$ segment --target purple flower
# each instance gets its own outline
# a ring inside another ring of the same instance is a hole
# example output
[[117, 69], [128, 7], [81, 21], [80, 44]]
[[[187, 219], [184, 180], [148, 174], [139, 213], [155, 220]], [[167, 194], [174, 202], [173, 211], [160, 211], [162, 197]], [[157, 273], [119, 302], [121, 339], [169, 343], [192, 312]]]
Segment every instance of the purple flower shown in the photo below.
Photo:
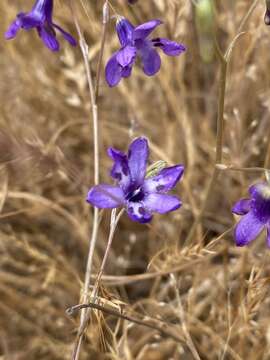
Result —
[[27, 13], [19, 13], [16, 18], [5, 33], [5, 39], [13, 39], [21, 28], [27, 31], [31, 29], [36, 28], [39, 35], [46, 47], [53, 51], [59, 51], [59, 43], [56, 37], [56, 30], [58, 30], [62, 35], [72, 46], [76, 46], [76, 41], [70, 34], [65, 31], [59, 26], [53, 22], [52, 18], [53, 6], [53, 0], [37, 0], [34, 5], [31, 11]]
[[121, 78], [125, 78], [130, 76], [137, 55], [140, 57], [143, 65], [143, 70], [146, 75], [151, 76], [155, 74], [159, 71], [161, 64], [161, 60], [156, 48], [161, 48], [166, 55], [173, 56], [177, 56], [186, 50], [184, 45], [169, 40], [164, 38], [157, 38], [149, 39], [148, 37], [153, 30], [162, 23], [160, 20], [152, 20], [135, 27], [125, 18], [121, 17], [117, 22], [116, 27], [117, 32], [121, 46], [121, 49], [114, 53], [107, 63], [105, 71], [106, 78], [108, 85], [112, 87], [117, 85], [120, 82]]
[[104, 184], [97, 185], [90, 189], [86, 200], [91, 204], [99, 208], [112, 208], [125, 207], [130, 218], [141, 223], [146, 223], [151, 221], [153, 212], [163, 214], [178, 209], [181, 205], [181, 201], [175, 196], [166, 194], [174, 188], [181, 177], [185, 168], [181, 165], [164, 168], [153, 176], [147, 178], [146, 170], [149, 153], [148, 140], [140, 136], [131, 143], [127, 154], [112, 148], [108, 148], [108, 154], [114, 162], [111, 172], [111, 177], [117, 181], [118, 185], [116, 186]]
[[235, 231], [235, 240], [237, 246], [245, 246], [253, 240], [266, 228], [267, 232], [267, 243], [270, 248], [270, 184], [266, 183], [259, 183], [254, 185], [249, 188], [250, 198], [246, 199], [242, 199], [236, 203], [232, 209], [232, 212], [235, 214], [244, 216], [242, 218], [236, 226]]

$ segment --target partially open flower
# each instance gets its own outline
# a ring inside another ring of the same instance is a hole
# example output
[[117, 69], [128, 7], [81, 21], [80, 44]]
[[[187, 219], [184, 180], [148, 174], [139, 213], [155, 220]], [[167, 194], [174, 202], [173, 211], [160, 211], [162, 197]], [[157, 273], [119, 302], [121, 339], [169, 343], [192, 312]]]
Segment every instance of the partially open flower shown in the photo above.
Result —
[[176, 196], [166, 194], [174, 188], [184, 172], [184, 167], [180, 165], [164, 168], [159, 171], [150, 177], [146, 174], [149, 151], [148, 143], [147, 139], [141, 137], [136, 139], [131, 143], [127, 154], [109, 147], [108, 153], [114, 162], [111, 172], [111, 177], [117, 181], [118, 185], [116, 186], [105, 184], [97, 185], [90, 189], [86, 200], [91, 204], [99, 208], [112, 208], [125, 207], [130, 218], [141, 223], [146, 223], [151, 221], [154, 212], [162, 214], [178, 209], [181, 205], [181, 200]]
[[242, 218], [236, 226], [235, 231], [235, 240], [237, 246], [245, 246], [253, 240], [265, 229], [267, 230], [267, 243], [270, 248], [270, 185], [265, 182], [263, 183], [259, 183], [254, 185], [249, 188], [250, 198], [242, 199], [236, 203], [232, 209], [232, 212], [235, 214], [244, 216]]
[[73, 46], [76, 46], [76, 41], [70, 34], [65, 31], [59, 26], [53, 22], [52, 18], [53, 8], [53, 0], [37, 0], [34, 5], [31, 11], [27, 13], [19, 13], [14, 21], [7, 30], [5, 34], [5, 39], [13, 39], [17, 34], [20, 29], [29, 30], [35, 28], [46, 47], [53, 51], [59, 51], [59, 43], [56, 37], [56, 30], [60, 32], [65, 39]]

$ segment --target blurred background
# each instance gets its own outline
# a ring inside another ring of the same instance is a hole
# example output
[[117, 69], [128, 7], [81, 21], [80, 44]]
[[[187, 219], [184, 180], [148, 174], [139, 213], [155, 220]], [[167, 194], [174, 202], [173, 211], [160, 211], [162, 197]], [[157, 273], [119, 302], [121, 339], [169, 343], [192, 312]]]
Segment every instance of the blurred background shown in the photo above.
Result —
[[[214, 12], [201, 13], [191, 0], [140, 0], [132, 6], [123, 0], [111, 0], [114, 9], [136, 25], [157, 17], [165, 22], [154, 34], [186, 44], [187, 52], [177, 58], [162, 57], [162, 68], [156, 76], [149, 78], [144, 75], [138, 63], [131, 77], [112, 90], [107, 85], [102, 71], [99, 102], [100, 160], [101, 182], [110, 182], [109, 169], [112, 164], [105, 151], [110, 145], [124, 151], [135, 136], [144, 135], [150, 139], [151, 162], [163, 159], [170, 164], [181, 163], [185, 165], [185, 176], [175, 191], [185, 204], [180, 210], [164, 216], [156, 215], [150, 225], [133, 224], [125, 214], [120, 220], [107, 265], [101, 293], [102, 298], [117, 309], [119, 302], [128, 311], [166, 321], [167, 326], [184, 339], [179, 343], [151, 329], [96, 312], [84, 337], [81, 359], [136, 359], [141, 360], [194, 359], [190, 347], [190, 338], [201, 359], [270, 359], [269, 250], [265, 247], [264, 235], [247, 248], [236, 248], [231, 229], [235, 222], [230, 210], [234, 202], [247, 194], [248, 185], [259, 180], [260, 173], [224, 171], [216, 183], [202, 221], [189, 245], [185, 241], [195, 217], [199, 213], [214, 166], [216, 126], [220, 66], [209, 30], [209, 24], [214, 27], [219, 46], [224, 52], [238, 33], [241, 23], [253, 3], [254, 10], [241, 30], [245, 32], [235, 44], [228, 70], [225, 107], [225, 130], [224, 163], [238, 167], [269, 167], [270, 135], [269, 111], [270, 107], [270, 28], [264, 25], [265, 1], [242, 0], [214, 1]], [[0, 295], [0, 358], [16, 360], [48, 359], [53, 360], [70, 359], [79, 319], [78, 313], [69, 318], [65, 313], [66, 308], [79, 303], [84, 277], [92, 219], [92, 209], [85, 201], [87, 191], [93, 184], [93, 145], [91, 111], [83, 62], [79, 48], [72, 48], [59, 37], [62, 50], [58, 53], [51, 53], [45, 48], [35, 32], [20, 31], [15, 40], [5, 41], [3, 34], [18, 12], [30, 10], [33, 0], [0, 2], [1, 23], [0, 58]], [[89, 45], [91, 68], [95, 78], [101, 38], [103, 1], [76, 0], [76, 9], [79, 22]], [[109, 229], [109, 212], [104, 210], [94, 260], [94, 270], [98, 271], [105, 248]], [[76, 37], [76, 31], [66, 2], [55, 1], [54, 14], [56, 21]], [[109, 25], [103, 64], [118, 47], [113, 18]], [[143, 275], [149, 272], [155, 273], [150, 279]]]

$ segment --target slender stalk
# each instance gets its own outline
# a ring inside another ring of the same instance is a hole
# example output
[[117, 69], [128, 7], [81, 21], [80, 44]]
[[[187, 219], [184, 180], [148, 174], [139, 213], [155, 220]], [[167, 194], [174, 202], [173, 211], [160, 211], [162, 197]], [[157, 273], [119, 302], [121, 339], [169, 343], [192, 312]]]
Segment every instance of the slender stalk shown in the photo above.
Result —
[[[124, 211], [123, 208], [116, 217], [116, 209], [114, 209], [111, 214], [111, 218], [110, 231], [107, 246], [105, 252], [99, 272], [97, 276], [96, 280], [91, 296], [93, 302], [95, 303], [98, 297], [98, 291], [101, 278], [103, 274], [108, 257], [110, 249], [115, 232], [118, 223]], [[84, 317], [81, 316], [81, 320], [80, 325], [75, 343], [73, 351], [72, 360], [76, 360], [79, 359], [80, 348], [82, 341], [82, 337], [87, 326], [90, 314], [90, 307], [84, 307], [82, 312], [84, 312]]]
[[257, 172], [261, 173], [262, 172], [268, 171], [270, 170], [265, 167], [246, 167], [248, 168], [242, 167], [238, 167], [231, 165], [220, 164], [216, 164], [216, 166], [219, 170], [224, 171], [229, 171], [246, 172]]
[[97, 69], [97, 74], [95, 88], [95, 96], [96, 102], [98, 101], [99, 89], [100, 80], [101, 76], [102, 62], [104, 51], [106, 38], [107, 32], [107, 27], [109, 20], [110, 17], [109, 12], [109, 4], [108, 0], [106, 0], [103, 7], [103, 14], [102, 29], [101, 44], [101, 48], [99, 54], [98, 64]]
[[74, 311], [87, 308], [95, 309], [101, 311], [106, 314], [120, 318], [142, 326], [150, 328], [159, 332], [162, 334], [175, 340], [175, 341], [183, 343], [184, 339], [174, 334], [170, 331], [165, 329], [165, 327], [163, 323], [161, 326], [153, 323], [149, 322], [149, 320], [155, 321], [155, 319], [143, 320], [134, 317], [129, 315], [122, 312], [117, 311], [107, 307], [108, 306], [103, 306], [94, 302], [88, 302], [90, 303], [76, 305], [70, 308], [66, 311], [68, 315], [72, 315]]
[[[222, 163], [222, 153], [224, 133], [224, 116], [225, 94], [226, 89], [227, 69], [227, 61], [221, 52], [218, 46], [216, 46], [216, 52], [219, 60], [221, 64], [221, 70], [219, 84], [218, 114], [217, 119], [216, 151], [215, 163]], [[201, 221], [208, 203], [213, 188], [220, 172], [220, 169], [215, 166], [209, 183], [207, 189], [203, 204], [191, 228], [185, 241], [186, 244], [189, 244], [193, 238], [195, 232], [197, 227]]]
[[243, 18], [238, 29], [238, 33], [242, 32], [247, 21], [253, 12], [257, 5], [259, 1], [260, 0], [254, 0], [248, 11], [244, 17]]
[[189, 244], [193, 238], [197, 227], [200, 223], [203, 217], [205, 211], [207, 207], [209, 199], [212, 193], [213, 188], [218, 178], [219, 174], [221, 170], [220, 167], [216, 166], [217, 164], [222, 165], [222, 154], [224, 135], [224, 116], [225, 94], [226, 90], [227, 70], [229, 59], [234, 46], [239, 37], [243, 34], [242, 30], [256, 7], [258, 0], [254, 0], [249, 8], [247, 13], [242, 20], [237, 34], [233, 40], [230, 44], [224, 56], [222, 53], [216, 41], [215, 40], [216, 49], [216, 53], [220, 63], [221, 70], [220, 74], [219, 87], [218, 110], [217, 123], [216, 146], [215, 166], [206, 192], [202, 207], [197, 216], [189, 232], [185, 241], [186, 244]]
[[[78, 34], [80, 47], [84, 62], [91, 104], [92, 121], [93, 131], [94, 153], [94, 182], [96, 186], [99, 182], [99, 147], [98, 124], [98, 109], [97, 107], [95, 93], [93, 80], [89, 62], [88, 51], [88, 46], [86, 42], [80, 27], [73, 4], [72, 0], [70, 0], [69, 3], [71, 12], [76, 29]], [[90, 283], [91, 279], [92, 267], [94, 251], [97, 239], [99, 223], [98, 219], [99, 215], [99, 212], [97, 208], [94, 208], [93, 223], [86, 268], [84, 285], [82, 297], [82, 302], [87, 302]], [[79, 337], [78, 341], [76, 341], [72, 355], [72, 359], [77, 360], [79, 356], [83, 332]], [[84, 324], [87, 317], [87, 309], [81, 312], [80, 327]]]
[[92, 296], [95, 302], [97, 295], [99, 286], [101, 278], [104, 272], [105, 267], [108, 257], [112, 242], [117, 225], [124, 211], [124, 209], [121, 210], [117, 216], [116, 215], [116, 209], [113, 209], [111, 214], [111, 218], [110, 231], [107, 246], [105, 252], [100, 269], [96, 279], [95, 285], [92, 294]]

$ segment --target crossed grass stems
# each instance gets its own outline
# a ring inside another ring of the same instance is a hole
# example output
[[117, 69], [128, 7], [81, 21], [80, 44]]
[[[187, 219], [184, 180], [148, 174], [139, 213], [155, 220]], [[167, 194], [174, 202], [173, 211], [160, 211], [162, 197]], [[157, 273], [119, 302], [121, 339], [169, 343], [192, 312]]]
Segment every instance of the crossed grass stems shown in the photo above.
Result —
[[[81, 309], [80, 323], [72, 354], [72, 360], [78, 360], [82, 343], [83, 336], [88, 324], [90, 318], [91, 310], [94, 309], [119, 318], [144, 326], [154, 329], [163, 335], [171, 337], [176, 341], [185, 342], [196, 360], [200, 358], [187, 329], [183, 316], [181, 320], [183, 332], [183, 337], [176, 336], [171, 330], [167, 330], [167, 324], [160, 325], [155, 322], [155, 319], [145, 320], [128, 314], [113, 310], [100, 304], [98, 300], [98, 291], [117, 224], [123, 213], [123, 209], [117, 214], [115, 209], [112, 210], [111, 215], [110, 232], [107, 245], [100, 269], [96, 277], [92, 273], [92, 263], [98, 232], [100, 214], [98, 209], [94, 208], [92, 232], [89, 246], [89, 250], [82, 296], [82, 304], [76, 305], [66, 310], [69, 315]], [[216, 143], [215, 159], [211, 176], [202, 205], [185, 240], [184, 244], [188, 246], [193, 241], [197, 228], [201, 221], [207, 208], [208, 202], [221, 172], [228, 171], [264, 172], [268, 175], [267, 167], [269, 162], [269, 157], [265, 158], [265, 166], [262, 168], [238, 168], [231, 165], [225, 165], [222, 163], [223, 159], [224, 121], [224, 113], [228, 65], [234, 47], [239, 38], [246, 33], [243, 30], [248, 20], [256, 7], [259, 0], [254, 0], [241, 22], [237, 33], [223, 55], [216, 39], [214, 29], [212, 29], [212, 33], [215, 45], [215, 52], [220, 64], [220, 70], [218, 104]], [[78, 34], [80, 47], [84, 63], [91, 104], [91, 122], [93, 130], [94, 148], [94, 182], [96, 186], [99, 182], [99, 145], [98, 122], [98, 97], [103, 55], [106, 38], [107, 26], [110, 18], [109, 11], [109, 6], [114, 10], [109, 1], [105, 1], [103, 9], [103, 21], [101, 43], [97, 71], [97, 77], [95, 85], [92, 76], [88, 53], [88, 47], [78, 21], [75, 8], [72, 0], [68, 0], [74, 23]], [[174, 273], [182, 270], [185, 266], [183, 265], [170, 270], [154, 273], [148, 273], [130, 277], [119, 277], [119, 282], [116, 284], [123, 284], [135, 281], [140, 281], [159, 276], [170, 275], [175, 282]], [[239, 360], [239, 356], [225, 343], [223, 358], [227, 350], [234, 358]], [[218, 243], [232, 229], [230, 229], [209, 244], [211, 247]], [[95, 281], [90, 299], [89, 296], [90, 282], [93, 277]], [[195, 265], [197, 261], [201, 261], [201, 258], [191, 263]], [[210, 255], [215, 256], [216, 252]], [[106, 276], [107, 280], [111, 277]]]

